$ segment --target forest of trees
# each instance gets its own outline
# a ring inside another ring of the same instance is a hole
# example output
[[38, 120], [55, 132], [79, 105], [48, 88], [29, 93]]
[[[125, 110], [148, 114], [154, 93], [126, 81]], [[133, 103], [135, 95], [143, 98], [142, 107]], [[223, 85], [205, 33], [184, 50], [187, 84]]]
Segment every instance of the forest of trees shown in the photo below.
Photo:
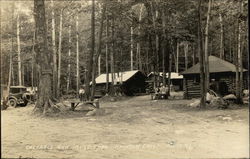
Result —
[[[91, 80], [94, 88], [95, 78], [100, 73], [111, 73], [138, 69], [147, 74], [151, 72], [180, 72], [199, 62], [203, 63], [205, 68], [201, 68], [201, 76], [203, 92], [206, 93], [208, 76], [207, 57], [213, 55], [234, 63], [237, 67], [236, 79], [238, 79], [237, 89], [241, 88], [242, 66], [248, 68], [248, 26], [248, 0], [222, 0], [218, 1], [212, 0], [125, 0], [54, 1], [45, 1], [44, 18], [36, 17], [42, 4], [31, 1], [4, 1], [1, 8], [1, 32], [1, 83], [13, 85], [38, 86], [45, 83], [51, 87], [49, 94], [56, 98], [69, 93], [78, 92], [79, 87], [85, 83], [89, 98], [93, 97], [95, 89], [90, 89], [89, 84]], [[107, 86], [107, 92], [112, 93], [113, 89]], [[51, 83], [47, 82], [47, 78], [51, 78]], [[47, 53], [46, 57], [39, 52]], [[45, 41], [41, 40], [46, 37]]]

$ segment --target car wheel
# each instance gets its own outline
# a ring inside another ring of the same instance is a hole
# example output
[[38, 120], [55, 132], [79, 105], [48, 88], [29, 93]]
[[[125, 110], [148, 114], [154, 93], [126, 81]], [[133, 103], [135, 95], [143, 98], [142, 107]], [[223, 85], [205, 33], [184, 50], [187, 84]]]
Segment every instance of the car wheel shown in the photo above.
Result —
[[20, 105], [23, 107], [27, 106], [28, 102], [28, 100], [24, 100], [24, 103]]
[[9, 101], [9, 105], [13, 107], [16, 107], [17, 105], [17, 101], [14, 99], [10, 99]]

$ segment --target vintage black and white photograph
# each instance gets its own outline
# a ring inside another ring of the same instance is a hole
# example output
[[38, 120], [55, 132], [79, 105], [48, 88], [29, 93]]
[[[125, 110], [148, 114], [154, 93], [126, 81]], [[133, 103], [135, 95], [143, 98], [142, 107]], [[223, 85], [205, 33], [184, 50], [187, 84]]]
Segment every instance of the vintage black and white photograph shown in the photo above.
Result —
[[127, 159], [140, 159], [153, 158], [157, 159], [176, 158], [224, 158], [249, 158], [249, 89], [248, 0], [243, 0], [0, 0], [1, 57], [1, 158], [36, 159]]

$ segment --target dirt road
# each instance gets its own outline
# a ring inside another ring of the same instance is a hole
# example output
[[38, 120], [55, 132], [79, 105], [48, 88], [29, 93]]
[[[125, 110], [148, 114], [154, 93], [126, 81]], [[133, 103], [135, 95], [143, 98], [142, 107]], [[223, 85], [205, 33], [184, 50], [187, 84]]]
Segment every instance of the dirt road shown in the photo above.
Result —
[[52, 118], [38, 118], [30, 114], [33, 108], [32, 104], [26, 107], [14, 108], [9, 108], [2, 112], [2, 157], [7, 157], [12, 158], [16, 157], [45, 158], [86, 158], [90, 159], [105, 158], [132, 158], [136, 159], [141, 158], [229, 158], [249, 157], [249, 124], [248, 113], [249, 111], [247, 107], [239, 108], [232, 108], [225, 110], [198, 110], [194, 108], [189, 108], [183, 105], [192, 102], [187, 100], [175, 100], [151, 101], [149, 96], [141, 96], [113, 102], [101, 102], [101, 108], [100, 112], [97, 116], [85, 117], [86, 112], [79, 109], [64, 117]]

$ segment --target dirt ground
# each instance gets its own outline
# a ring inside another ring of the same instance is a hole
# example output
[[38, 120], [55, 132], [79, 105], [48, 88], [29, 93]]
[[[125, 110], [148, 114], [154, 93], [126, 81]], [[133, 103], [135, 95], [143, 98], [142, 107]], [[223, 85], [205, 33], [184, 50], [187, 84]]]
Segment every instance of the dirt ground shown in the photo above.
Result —
[[244, 158], [249, 157], [249, 110], [247, 106], [240, 107], [231, 107], [225, 110], [211, 109], [203, 110], [187, 107], [186, 104], [193, 102], [190, 100], [164, 100], [152, 101], [149, 96], [137, 96], [139, 97], [128, 98], [114, 102], [100, 102], [101, 107], [96, 116], [89, 117], [85, 116], [87, 112], [79, 108], [74, 112], [70, 112], [64, 116], [60, 116], [51, 118], [37, 117], [31, 114], [34, 105], [30, 105], [26, 107], [12, 108], [2, 111], [2, 137], [2, 157], [15, 158], [19, 157], [23, 158], [27, 157], [32, 158], [86, 158], [91, 159], [106, 158], [110, 159], [127, 158], [133, 159], [144, 158], [155, 158], [159, 159], [164, 158]]

